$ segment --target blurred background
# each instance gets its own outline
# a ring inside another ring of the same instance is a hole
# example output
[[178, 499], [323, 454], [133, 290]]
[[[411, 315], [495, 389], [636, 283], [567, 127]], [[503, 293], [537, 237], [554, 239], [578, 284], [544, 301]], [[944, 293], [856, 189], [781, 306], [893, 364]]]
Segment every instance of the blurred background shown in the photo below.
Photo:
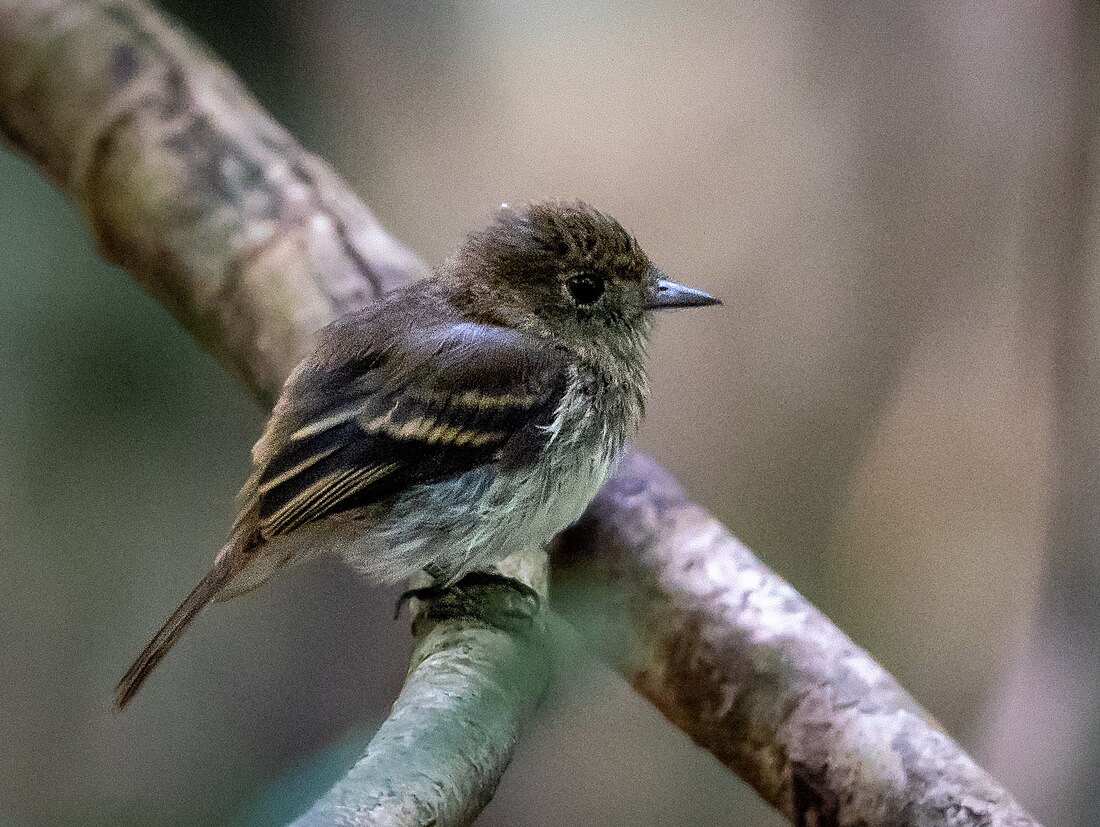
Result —
[[[228, 61], [286, 126], [351, 180], [390, 230], [434, 264], [503, 201], [579, 195], [621, 219], [667, 272], [722, 296], [722, 312], [662, 317], [652, 348], [652, 402], [641, 442], [758, 553], [896, 675], [963, 745], [1048, 825], [1093, 825], [1100, 781], [1100, 517], [1094, 482], [1100, 469], [1100, 305], [1093, 141], [1097, 125], [1097, 24], [1091, 3], [791, 3], [589, 0], [540, 5], [496, 0], [435, 2], [176, 0], [165, 5]], [[411, 644], [406, 622], [390, 620], [393, 594], [357, 584], [336, 566], [323, 564], [204, 614], [124, 716], [111, 711], [113, 684], [161, 621], [203, 573], [225, 532], [264, 413], [126, 274], [99, 261], [77, 211], [25, 161], [0, 151], [0, 791], [0, 823], [14, 825], [276, 824], [298, 812], [357, 755], [399, 691]], [[481, 825], [780, 825], [783, 820], [598, 663], [584, 663], [559, 681]]]

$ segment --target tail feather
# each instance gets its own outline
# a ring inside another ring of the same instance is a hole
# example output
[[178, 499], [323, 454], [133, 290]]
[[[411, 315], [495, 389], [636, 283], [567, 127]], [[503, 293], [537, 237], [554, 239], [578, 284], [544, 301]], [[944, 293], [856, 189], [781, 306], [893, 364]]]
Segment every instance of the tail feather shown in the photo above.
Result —
[[202, 579], [165, 622], [119, 682], [115, 691], [115, 706], [120, 710], [124, 708], [139, 690], [149, 675], [165, 656], [187, 627], [207, 604], [212, 601], [236, 573], [235, 556], [228, 547], [218, 557], [213, 567]]

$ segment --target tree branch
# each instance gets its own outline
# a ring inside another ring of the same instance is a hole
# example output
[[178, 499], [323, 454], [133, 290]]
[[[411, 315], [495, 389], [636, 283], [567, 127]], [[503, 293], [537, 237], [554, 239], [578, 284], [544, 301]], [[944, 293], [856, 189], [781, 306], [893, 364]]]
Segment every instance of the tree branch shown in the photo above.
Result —
[[755, 788], [762, 796], [797, 825], [1035, 825], [1035, 821], [955, 744], [882, 667], [764, 564], [701, 507], [689, 501], [683, 489], [652, 459], [632, 454], [579, 523], [560, 537], [550, 561], [555, 605], [660, 712]]
[[[104, 257], [122, 265], [264, 401], [273, 401], [286, 375], [309, 350], [313, 334], [325, 324], [397, 284], [426, 275], [424, 264], [383, 230], [369, 210], [323, 162], [308, 153], [266, 115], [226, 69], [206, 55], [147, 6], [127, 1], [0, 0], [0, 132], [82, 206]], [[520, 728], [533, 712], [549, 679], [540, 619], [531, 635], [509, 634], [460, 613], [452, 620], [417, 622], [417, 645], [405, 686], [392, 714], [350, 776], [303, 818], [303, 823], [410, 824], [463, 824], [472, 820], [491, 796], [510, 759]], [[539, 551], [513, 555], [502, 569], [546, 595], [545, 553]], [[480, 595], [482, 601], [515, 599], [499, 592]]]
[[[129, 0], [0, 0], [0, 131], [83, 207], [103, 255], [125, 267], [263, 400], [270, 401], [321, 325], [396, 284], [425, 274], [419, 260], [391, 238], [337, 176], [270, 120], [228, 72], [145, 6]], [[650, 460], [632, 457], [579, 525], [560, 543], [553, 565], [569, 616], [664, 713], [798, 824], [1035, 824], [1033, 820], [930, 721], [886, 673], [697, 506]], [[548, 679], [540, 617], [530, 631], [497, 629], [458, 613], [436, 622], [429, 611], [413, 626], [419, 638], [408, 680], [391, 714], [352, 773], [300, 820], [301, 824], [466, 824], [488, 800]], [[512, 573], [545, 592], [541, 552], [517, 558]], [[596, 599], [580, 601], [584, 584], [599, 584]], [[512, 600], [496, 591], [471, 600]]]
[[270, 119], [230, 73], [148, 7], [131, 1], [1, 0], [0, 5], [0, 131], [12, 146], [24, 153], [82, 207], [103, 257], [124, 267], [262, 399], [272, 402], [289, 371], [310, 349], [313, 333], [332, 319], [377, 297], [391, 286], [426, 275], [428, 268], [384, 231], [371, 213], [334, 172]]
[[550, 676], [545, 641], [519, 632], [510, 633], [472, 622], [452, 621], [435, 624], [415, 648], [408, 679], [390, 714], [351, 771], [295, 823], [293, 827], [329, 827], [335, 825], [462, 825], [471, 823], [492, 797], [526, 722], [534, 714]]

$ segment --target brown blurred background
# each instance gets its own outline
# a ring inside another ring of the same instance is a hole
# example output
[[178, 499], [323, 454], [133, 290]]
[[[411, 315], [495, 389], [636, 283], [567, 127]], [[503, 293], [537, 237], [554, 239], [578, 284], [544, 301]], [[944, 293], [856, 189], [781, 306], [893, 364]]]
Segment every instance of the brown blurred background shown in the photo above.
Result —
[[[1047, 825], [1091, 825], [1100, 775], [1100, 554], [1098, 378], [1100, 215], [1093, 194], [1098, 45], [1092, 4], [1046, 3], [580, 2], [193, 2], [166, 5], [207, 41], [296, 135], [350, 178], [391, 231], [435, 263], [501, 202], [549, 196], [583, 196], [623, 220], [667, 272], [722, 296], [722, 312], [663, 317], [652, 348], [653, 397], [641, 441], [740, 536], [886, 666]], [[393, 594], [357, 584], [335, 565], [322, 565], [206, 614], [123, 716], [111, 715], [111, 687], [144, 642], [202, 573], [224, 534], [264, 413], [123, 272], [99, 262], [77, 212], [25, 162], [0, 152], [0, 762], [0, 823], [14, 825], [273, 825], [302, 809], [367, 741], [399, 688], [411, 643], [406, 623], [390, 621]], [[599, 664], [583, 663], [559, 681], [481, 825], [779, 825], [782, 820]]]

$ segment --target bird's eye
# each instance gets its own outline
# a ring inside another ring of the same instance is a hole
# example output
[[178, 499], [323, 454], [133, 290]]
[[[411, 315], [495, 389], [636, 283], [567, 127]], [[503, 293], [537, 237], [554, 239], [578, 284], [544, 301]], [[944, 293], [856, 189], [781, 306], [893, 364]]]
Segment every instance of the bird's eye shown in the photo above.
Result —
[[565, 283], [575, 302], [579, 305], [587, 305], [597, 301], [604, 292], [605, 288], [603, 278], [590, 274], [583, 274], [570, 279]]

